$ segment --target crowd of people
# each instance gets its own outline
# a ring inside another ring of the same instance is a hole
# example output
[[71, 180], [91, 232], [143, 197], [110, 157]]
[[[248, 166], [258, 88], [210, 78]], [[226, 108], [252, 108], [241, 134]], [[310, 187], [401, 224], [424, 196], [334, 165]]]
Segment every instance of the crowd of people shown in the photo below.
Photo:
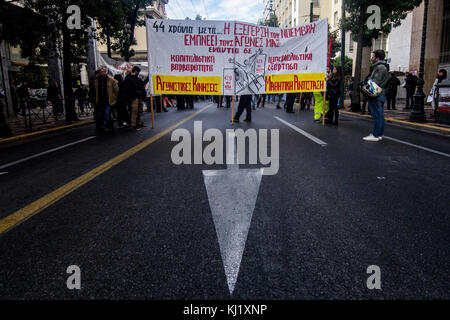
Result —
[[[102, 67], [95, 72], [95, 76], [90, 82], [89, 89], [84, 86], [78, 85], [73, 95], [79, 106], [80, 114], [85, 114], [88, 103], [93, 108], [96, 127], [110, 133], [114, 128], [113, 122], [115, 118], [119, 128], [131, 128], [135, 130], [140, 130], [145, 126], [142, 117], [144, 102], [148, 107], [152, 104], [146, 89], [149, 78], [144, 79], [139, 76], [142, 69], [135, 65], [125, 79], [121, 75], [109, 76], [105, 67]], [[237, 108], [232, 122], [239, 122], [245, 109], [247, 114], [244, 120], [249, 123], [252, 119], [252, 110], [265, 107], [266, 102], [273, 103], [277, 109], [282, 109], [281, 105], [284, 100], [283, 107], [287, 113], [294, 113], [294, 103], [298, 99], [300, 110], [309, 110], [314, 105], [314, 121], [318, 123], [324, 122], [335, 126], [339, 125], [339, 109], [344, 108], [341, 99], [345, 79], [341, 67], [327, 67], [326, 82], [327, 92], [317, 92], [247, 95], [236, 96]], [[394, 72], [389, 72], [389, 66], [385, 59], [385, 53], [381, 50], [377, 50], [372, 53], [372, 65], [371, 72], [358, 86], [362, 88], [371, 82], [380, 88], [379, 94], [375, 96], [364, 94], [361, 113], [366, 113], [366, 107], [374, 121], [374, 128], [372, 133], [363, 139], [367, 141], [381, 141], [384, 130], [384, 103], [387, 102], [387, 110], [397, 110], [397, 103], [398, 89], [401, 85], [406, 91], [406, 102], [403, 110], [411, 109], [418, 79], [412, 72], [407, 72], [403, 85]], [[193, 109], [195, 101], [199, 99], [208, 100], [217, 104], [217, 108], [230, 108], [232, 103], [232, 96], [213, 96], [171, 95], [166, 96], [154, 96], [156, 112], [168, 112], [167, 107], [175, 107], [179, 110]], [[26, 108], [25, 103], [29, 97], [29, 86], [25, 81], [17, 88], [13, 82], [11, 87], [15, 117], [21, 111], [23, 116]], [[47, 90], [47, 100], [52, 104], [52, 112], [56, 117], [63, 112], [63, 100], [60, 89], [56, 82], [51, 82]], [[436, 92], [436, 85], [443, 82], [448, 82], [446, 69], [440, 69], [427, 101], [434, 103]], [[354, 77], [347, 88], [350, 97], [355, 89]]]

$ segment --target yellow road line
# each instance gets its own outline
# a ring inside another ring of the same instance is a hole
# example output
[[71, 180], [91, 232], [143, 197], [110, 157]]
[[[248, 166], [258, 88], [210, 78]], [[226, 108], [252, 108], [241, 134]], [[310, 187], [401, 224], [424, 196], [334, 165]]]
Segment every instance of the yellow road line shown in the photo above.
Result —
[[144, 141], [123, 153], [108, 161], [57, 189], [6, 217], [0, 220], [0, 235], [1, 235], [15, 227], [58, 201], [105, 172], [112, 168], [114, 166], [122, 162], [148, 146], [176, 128], [195, 117], [213, 105], [211, 104], [207, 106], [167, 129]]
[[8, 138], [0, 139], [0, 144], [14, 141], [28, 138], [51, 132], [58, 131], [64, 129], [77, 127], [82, 126], [93, 123], [95, 122], [92, 120], [86, 120], [88, 121], [84, 121], [73, 124], [58, 127], [44, 130], [38, 131], [31, 133], [19, 135], [12, 137]]
[[[406, 125], [422, 127], [428, 128], [445, 131], [450, 132], [450, 128], [435, 126], [434, 125], [418, 123], [414, 122], [410, 122], [389, 117], [386, 117], [385, 120], [388, 121], [396, 123], [406, 124]], [[346, 111], [339, 111], [345, 114], [352, 115], [357, 117], [361, 117], [370, 118], [370, 116], [366, 115], [361, 115]]]

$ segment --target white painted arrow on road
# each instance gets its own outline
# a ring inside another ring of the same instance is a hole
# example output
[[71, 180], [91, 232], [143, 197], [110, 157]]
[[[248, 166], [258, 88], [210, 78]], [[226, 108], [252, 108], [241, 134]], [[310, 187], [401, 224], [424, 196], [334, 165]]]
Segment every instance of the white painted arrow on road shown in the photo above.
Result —
[[230, 295], [233, 293], [238, 276], [244, 250], [255, 206], [264, 169], [239, 169], [236, 150], [234, 133], [228, 133], [227, 138], [227, 170], [204, 170], [203, 175], [212, 214], [215, 226]]

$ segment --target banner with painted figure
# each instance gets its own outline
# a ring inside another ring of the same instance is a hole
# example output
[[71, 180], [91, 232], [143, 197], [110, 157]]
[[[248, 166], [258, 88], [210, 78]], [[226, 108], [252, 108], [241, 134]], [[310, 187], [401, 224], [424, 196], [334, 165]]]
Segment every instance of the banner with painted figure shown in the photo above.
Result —
[[228, 21], [184, 20], [164, 20], [146, 19], [150, 89], [152, 94], [233, 95], [275, 93], [324, 91], [328, 43], [328, 21], [324, 19], [306, 25], [289, 28], [280, 28], [261, 26], [242, 22]]

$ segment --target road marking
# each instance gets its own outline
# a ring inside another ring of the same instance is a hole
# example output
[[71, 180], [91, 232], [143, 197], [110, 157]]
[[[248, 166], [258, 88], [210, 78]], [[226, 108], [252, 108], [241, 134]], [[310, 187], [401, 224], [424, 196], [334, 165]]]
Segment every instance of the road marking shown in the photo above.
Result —
[[[203, 170], [204, 181], [216, 231], [223, 264], [230, 295], [232, 295], [236, 284], [250, 226], [255, 206], [264, 169], [239, 169], [239, 165], [237, 161], [237, 150], [236, 145], [231, 152], [228, 144], [227, 149], [227, 170]], [[229, 133], [227, 137], [229, 143], [235, 143], [234, 133]]]
[[0, 172], [0, 175], [4, 175], [9, 173], [8, 172]]
[[437, 154], [447, 157], [450, 157], [450, 154], [449, 154], [432, 149], [418, 145], [401, 140], [386, 136], [383, 136], [383, 139], [390, 140], [400, 143], [410, 146], [426, 151]]
[[102, 174], [118, 164], [129, 158], [135, 154], [161, 138], [176, 128], [195, 117], [212, 106], [214, 104], [209, 104], [209, 105], [200, 110], [174, 125], [137, 145], [123, 153], [97, 167], [89, 172], [73, 180], [59, 188], [6, 217], [0, 220], [0, 235], [1, 235], [22, 223], [33, 216], [50, 206], [71, 193]]
[[23, 159], [19, 160], [3, 165], [0, 166], [0, 170], [5, 169], [10, 167], [30, 160], [62, 149], [90, 140], [96, 138], [95, 136], [92, 136], [87, 138], [83, 139], [55, 148], [46, 151], [27, 157]]
[[280, 118], [276, 116], [275, 117], [276, 119], [303, 135], [314, 142], [322, 146], [327, 146], [327, 143], [315, 137], [303, 130], [299, 128]]

